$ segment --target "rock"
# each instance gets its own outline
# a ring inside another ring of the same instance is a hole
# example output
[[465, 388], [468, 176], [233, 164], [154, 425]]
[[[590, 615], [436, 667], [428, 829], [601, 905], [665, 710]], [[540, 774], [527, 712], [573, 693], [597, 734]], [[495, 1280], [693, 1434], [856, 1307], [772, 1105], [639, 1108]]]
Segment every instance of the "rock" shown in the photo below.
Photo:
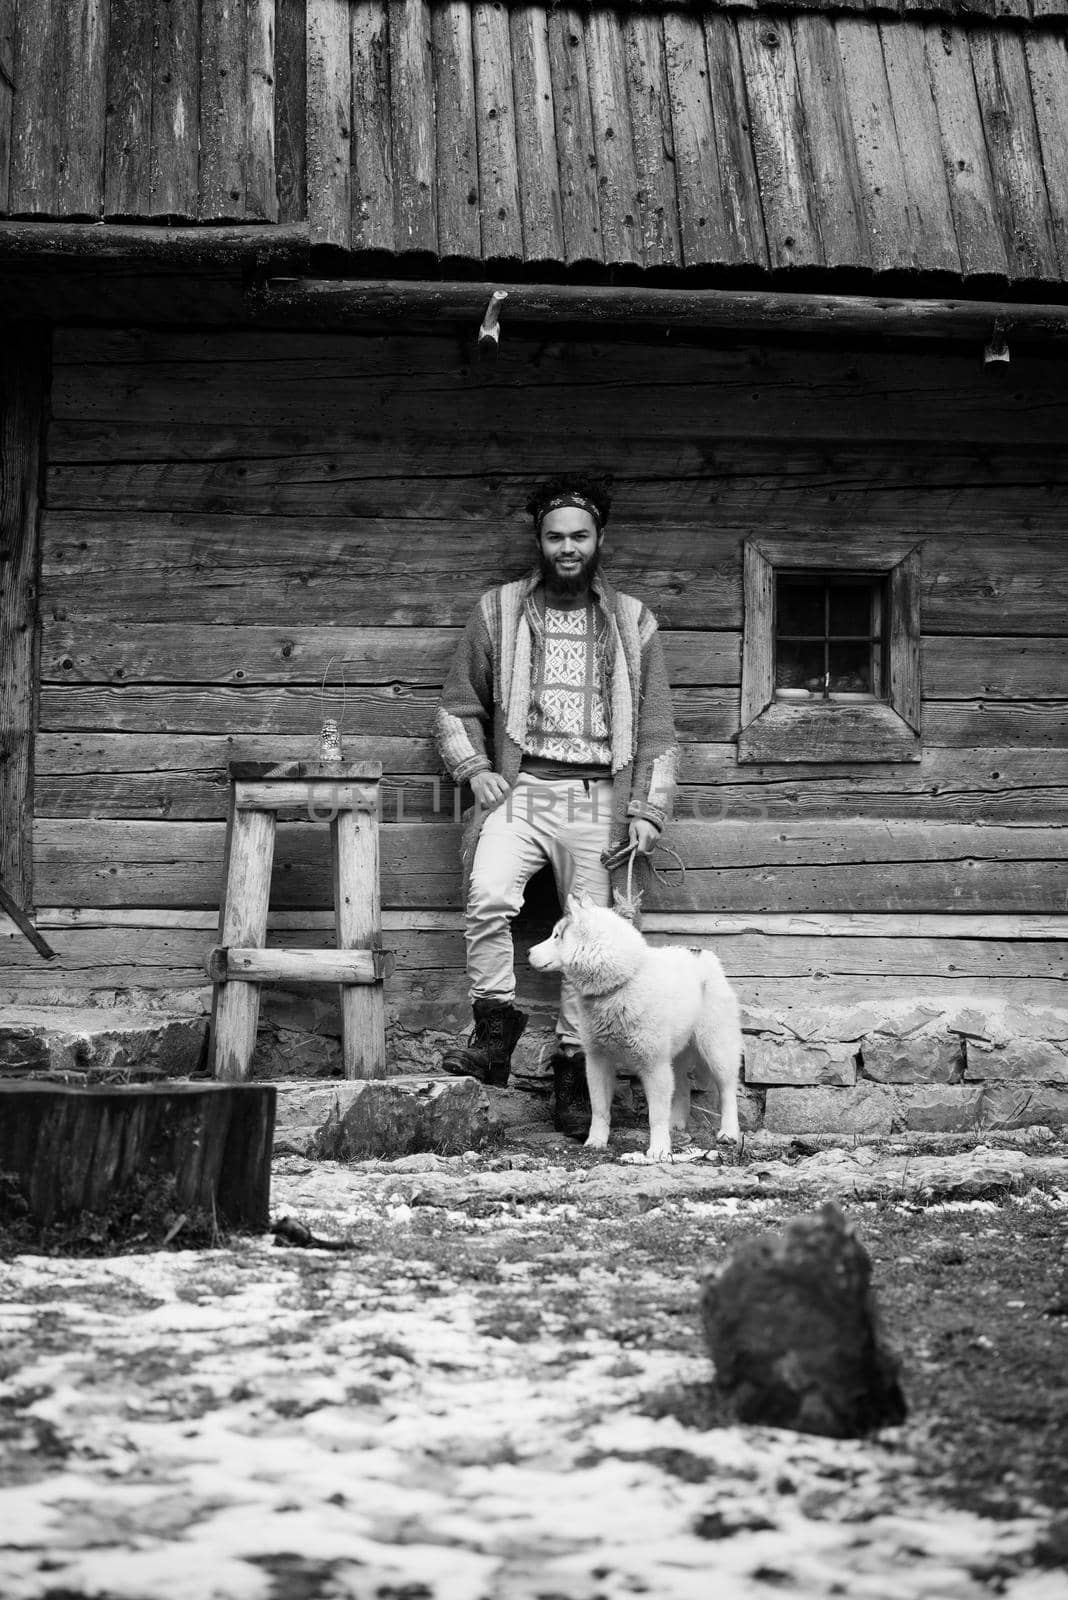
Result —
[[878, 1032], [865, 1036], [861, 1048], [863, 1076], [876, 1082], [906, 1084], [959, 1082], [965, 1071], [965, 1057], [962, 1042], [958, 1035], [941, 1029], [923, 1029], [900, 1037], [884, 1032]]
[[1064, 1128], [1068, 1123], [1068, 1088], [999, 1084], [982, 1089], [981, 1114], [983, 1125], [989, 1128], [1021, 1128], [1035, 1124], [1053, 1128]]
[[481, 1148], [499, 1139], [499, 1125], [491, 1112], [490, 1092], [471, 1078], [407, 1075], [373, 1080], [345, 1081], [326, 1086], [299, 1086], [303, 1093], [292, 1093], [297, 1086], [278, 1084], [279, 1123], [278, 1146], [320, 1159], [347, 1161], [390, 1158], [425, 1151], [447, 1156]]
[[305, 1079], [317, 1077], [339, 1079], [343, 1069], [340, 1038], [282, 1027], [275, 1023], [268, 1023], [259, 1028], [251, 1066], [251, 1075], [257, 1079], [298, 1078]]
[[983, 1124], [983, 1093], [980, 1088], [958, 1085], [948, 1085], [940, 1087], [920, 1088], [904, 1099], [904, 1124], [907, 1131], [922, 1132], [966, 1133], [974, 1131]]
[[1059, 1043], [1035, 1038], [1015, 1037], [998, 1046], [968, 1037], [965, 1081], [1046, 1083], [1068, 1085], [1068, 1055]]
[[717, 1389], [735, 1419], [843, 1439], [902, 1422], [907, 1414], [896, 1361], [882, 1339], [872, 1292], [870, 1258], [834, 1204], [825, 1204], [819, 1214], [798, 1217], [783, 1233], [744, 1242], [725, 1266], [705, 1279], [701, 1305], [705, 1335], [716, 1372]]
[[111, 1007], [15, 1007], [7, 1009], [0, 1024], [0, 1075], [7, 1077], [57, 1076], [79, 1082], [123, 1081], [138, 1077], [153, 1079], [189, 1076], [201, 1068], [206, 1052], [207, 1020], [199, 1016], [181, 1016]]
[[764, 1121], [765, 1131], [779, 1133], [836, 1133], [886, 1135], [891, 1133], [898, 1107], [898, 1096], [892, 1088], [880, 1085], [858, 1084], [852, 1088], [796, 1088], [772, 1087], [767, 1090]]
[[745, 1082], [750, 1085], [822, 1085], [853, 1086], [856, 1075], [854, 1052], [849, 1044], [815, 1044], [783, 1039], [756, 1038], [747, 1040], [745, 1047]]

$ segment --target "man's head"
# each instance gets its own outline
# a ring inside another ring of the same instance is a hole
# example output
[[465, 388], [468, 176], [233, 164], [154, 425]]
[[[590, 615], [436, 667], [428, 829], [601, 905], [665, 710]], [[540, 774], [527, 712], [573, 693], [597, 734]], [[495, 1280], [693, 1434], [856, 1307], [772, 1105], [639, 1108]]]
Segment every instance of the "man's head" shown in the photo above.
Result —
[[611, 498], [603, 484], [590, 479], [569, 476], [550, 480], [538, 485], [526, 506], [533, 518], [543, 580], [560, 595], [583, 594], [597, 572]]

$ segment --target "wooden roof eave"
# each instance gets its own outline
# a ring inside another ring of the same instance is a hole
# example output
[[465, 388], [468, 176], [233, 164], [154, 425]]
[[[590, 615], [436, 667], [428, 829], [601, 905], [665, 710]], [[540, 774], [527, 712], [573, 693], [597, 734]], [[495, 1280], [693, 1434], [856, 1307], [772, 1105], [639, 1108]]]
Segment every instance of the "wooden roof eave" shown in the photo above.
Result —
[[250, 320], [277, 326], [342, 327], [376, 321], [469, 323], [475, 336], [496, 294], [497, 317], [506, 339], [508, 326], [558, 324], [715, 330], [778, 337], [899, 337], [980, 342], [992, 354], [1010, 343], [1056, 345], [1068, 353], [1068, 305], [1011, 301], [800, 293], [773, 290], [685, 289], [526, 283], [508, 286], [501, 300], [502, 284], [413, 280], [273, 279], [249, 291]]

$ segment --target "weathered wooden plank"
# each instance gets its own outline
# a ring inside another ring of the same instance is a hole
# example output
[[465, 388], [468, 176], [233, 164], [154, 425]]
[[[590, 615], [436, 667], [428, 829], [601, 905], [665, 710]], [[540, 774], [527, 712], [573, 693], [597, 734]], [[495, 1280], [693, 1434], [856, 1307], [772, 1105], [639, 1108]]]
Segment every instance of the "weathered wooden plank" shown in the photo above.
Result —
[[582, 12], [573, 7], [562, 6], [549, 11], [549, 50], [565, 253], [566, 262], [603, 261], [599, 190], [595, 170], [589, 159], [594, 139]]
[[279, 221], [286, 223], [304, 218], [307, 213], [306, 149], [307, 127], [307, 21], [305, 0], [276, 0], [275, 35], [275, 152]]
[[394, 212], [397, 250], [436, 252], [438, 245], [435, 186], [434, 80], [431, 53], [430, 0], [389, 0], [390, 116], [393, 163]]
[[[353, 249], [393, 251], [397, 240], [394, 211], [394, 176], [390, 105], [390, 71], [389, 10], [387, 0], [356, 0], [351, 11], [351, 47], [352, 151], [351, 236]], [[339, 190], [336, 207], [346, 203]]]
[[877, 270], [914, 266], [918, 256], [911, 239], [905, 175], [888, 83], [879, 27], [873, 22], [841, 16], [835, 25], [842, 61], [862, 185], [872, 261]]
[[0, 213], [7, 212], [10, 180], [14, 88], [16, 83], [15, 72], [15, 49], [16, 7], [15, 0], [0, 0]]
[[36, 0], [33, 5], [20, 7], [16, 33], [15, 86], [9, 207], [14, 213], [98, 219], [103, 209], [106, 69], [107, 0]]
[[638, 179], [630, 120], [629, 98], [620, 19], [613, 10], [594, 8], [585, 13], [585, 47], [594, 143], [591, 152], [595, 158], [601, 204], [601, 243], [606, 264], [643, 264], [638, 198]]
[[[65, 683], [99, 680], [128, 683], [140, 680], [229, 683], [258, 682], [321, 684], [326, 673], [331, 698], [340, 693], [342, 675], [348, 683], [395, 682], [440, 686], [461, 638], [459, 628], [334, 628], [309, 625], [279, 631], [258, 626], [190, 629], [182, 624], [130, 624], [117, 630], [112, 622], [73, 626], [65, 619], [43, 618], [42, 677]], [[675, 684], [735, 684], [738, 680], [739, 637], [736, 631], [672, 630], [662, 636], [670, 675]]]
[[796, 62], [790, 23], [739, 17], [737, 27], [743, 62], [770, 263], [774, 267], [821, 265], [824, 261]]
[[1062, 278], [1068, 276], [1068, 38], [1062, 33], [1041, 28], [1028, 34], [1024, 41], [1053, 231], [1057, 245]]
[[450, 0], [434, 8], [432, 15], [436, 110], [436, 177], [439, 223], [439, 249], [441, 256], [477, 259], [482, 254], [479, 202], [478, 136], [475, 109], [475, 71], [473, 54], [471, 6], [464, 0]]
[[513, 260], [523, 257], [523, 245], [516, 138], [516, 124], [512, 85], [511, 40], [507, 11], [491, 0], [476, 0], [470, 9], [475, 75], [479, 205], [482, 255], [487, 259]]
[[0, 880], [17, 903], [28, 911], [33, 901], [32, 815], [33, 811], [33, 745], [37, 711], [36, 691], [38, 579], [38, 492], [46, 386], [47, 344], [37, 331], [7, 328], [0, 346], [0, 549], [5, 558], [0, 560], [0, 858]]
[[967, 34], [959, 28], [927, 24], [923, 29], [926, 64], [939, 126], [942, 155], [962, 270], [967, 274], [1006, 274], [1008, 263], [1002, 231], [998, 223], [998, 209], [976, 89]]
[[1022, 40], [1012, 31], [979, 29], [968, 34], [981, 114], [989, 153], [999, 222], [1006, 250], [1010, 277], [1028, 279], [1058, 279], [1060, 269], [1046, 189], [1042, 155]]
[[[46, 518], [42, 564], [45, 602], [77, 618], [107, 618], [128, 601], [141, 620], [244, 623], [251, 609], [264, 627], [291, 622], [294, 602], [315, 607], [321, 622], [388, 625], [460, 624], [480, 591], [526, 570], [526, 556], [508, 527], [487, 532], [475, 559], [468, 535], [412, 518], [400, 525], [385, 519], [323, 519], [316, 525], [315, 562], [310, 565], [304, 526], [282, 519], [143, 514], [107, 517], [57, 513]], [[939, 633], [1063, 635], [1068, 574], [1056, 535], [999, 539], [932, 535], [923, 542], [922, 610], [926, 630]], [[613, 569], [620, 584], [650, 602], [665, 626], [738, 628], [742, 621], [741, 548], [745, 529], [695, 525], [668, 524], [658, 531], [655, 568], [643, 541], [620, 543], [613, 552]], [[829, 560], [875, 567], [878, 538], [856, 539], [794, 528], [783, 544], [827, 545]], [[396, 561], [392, 547], [399, 533], [419, 553], [413, 565]], [[189, 561], [194, 538], [201, 559]], [[463, 586], [454, 582], [458, 570], [464, 570]]]
[[242, 219], [246, 214], [247, 164], [247, 107], [245, 99], [249, 63], [248, 12], [244, 0], [205, 0], [202, 6], [200, 96], [199, 216], [204, 220]]
[[808, 168], [813, 188], [818, 225], [825, 257], [828, 264], [870, 267], [872, 262], [863, 197], [863, 192], [841, 58], [832, 19], [824, 16], [795, 17], [791, 23], [797, 72], [797, 88], [804, 115], [804, 128], [808, 149]]
[[653, 12], [636, 11], [621, 19], [638, 190], [637, 199], [641, 247], [646, 266], [673, 265], [680, 261], [678, 208], [675, 185], [675, 161], [670, 101], [666, 78], [662, 16]]
[[[812, 859], [779, 861], [774, 840], [781, 826], [718, 825], [733, 829], [731, 848], [738, 856], [723, 866], [725, 841], [721, 839], [717, 867], [688, 867], [684, 881], [654, 888], [648, 902], [650, 909], [817, 911], [941, 911], [1057, 912], [1068, 889], [1068, 864], [1024, 852], [1044, 849], [1050, 832], [1063, 857], [1063, 832], [1025, 828], [971, 830], [976, 834], [1013, 834], [1015, 855], [997, 856], [995, 839], [976, 840], [984, 854], [952, 858], [953, 835], [960, 849], [971, 844], [970, 835], [943, 828], [938, 842], [927, 842], [933, 829], [923, 828], [891, 841], [875, 861], [868, 859], [882, 829], [866, 825], [850, 840], [850, 828], [815, 829], [816, 838], [805, 842]], [[209, 905], [218, 901], [222, 874], [222, 825], [86, 821], [75, 837], [65, 822], [38, 821], [34, 837], [41, 899], [73, 905]], [[390, 907], [458, 905], [460, 882], [457, 831], [450, 827], [401, 824], [382, 829], [382, 902]], [[307, 824], [279, 825], [271, 900], [279, 908], [330, 904], [329, 867], [320, 853], [321, 830]], [[707, 823], [672, 830], [685, 861], [698, 839], [712, 839]], [[841, 839], [839, 857], [828, 861], [818, 841], [829, 834]]]
[[556, 142], [548, 21], [544, 6], [521, 4], [509, 7], [518, 174], [525, 260], [532, 262], [558, 260], [564, 256], [564, 236]]
[[450, 337], [364, 339], [350, 334], [331, 336], [332, 356], [302, 336], [247, 335], [230, 359], [227, 338], [201, 358], [175, 364], [148, 362], [136, 375], [107, 360], [56, 367], [54, 401], [56, 417], [78, 420], [128, 418], [143, 426], [154, 421], [290, 426], [314, 440], [324, 425], [323, 379], [335, 413], [343, 410], [349, 427], [373, 438], [440, 435], [440, 396], [427, 400], [427, 378], [437, 376], [460, 423], [498, 430], [504, 404], [524, 439], [533, 423], [564, 439], [581, 407], [584, 433], [590, 426], [589, 397], [595, 391], [604, 437], [636, 435], [634, 408], [640, 404], [647, 437], [654, 422], [673, 438], [740, 438], [918, 441], [930, 446], [933, 430], [946, 444], [968, 440], [1031, 445], [1062, 442], [1068, 399], [1062, 361], [1014, 353], [1011, 387], [992, 384], [969, 348], [932, 357], [925, 354], [810, 348], [800, 363], [793, 351], [774, 347], [673, 345], [671, 364], [651, 369], [623, 341], [578, 341], [539, 351], [538, 385], [530, 383], [530, 350], [503, 349], [496, 365], [467, 368]]
[[104, 216], [135, 219], [150, 214], [150, 175], [155, 23], [152, 9], [132, 0], [111, 0], [108, 31], [108, 81], [105, 128]]
[[[307, 69], [307, 111], [306, 115], [308, 218], [312, 242], [348, 247], [356, 232], [353, 210], [353, 188], [358, 187], [356, 218], [361, 215], [368, 147], [361, 139], [361, 90], [377, 81], [365, 75], [366, 61], [356, 54], [353, 41], [364, 39], [363, 31], [371, 17], [380, 20], [379, 9], [372, 0], [363, 0], [353, 9], [351, 37], [348, 0], [307, 0], [306, 43]], [[381, 117], [384, 108], [376, 104], [373, 110]]]
[[923, 36], [911, 21], [880, 24], [885, 69], [901, 161], [908, 226], [915, 264], [929, 270], [962, 271], [942, 154], [938, 116], [927, 73]]
[[671, 9], [663, 15], [666, 72], [671, 113], [681, 257], [686, 267], [713, 261], [733, 261], [740, 257], [740, 240], [729, 224], [717, 147], [703, 23], [698, 16]]
[[276, 93], [276, 0], [247, 0], [247, 66], [243, 90], [246, 106], [244, 215], [248, 220], [278, 221], [278, 194], [275, 153]]
[[722, 14], [710, 14], [705, 17], [705, 38], [728, 244], [727, 260], [767, 265], [770, 259], [754, 152], [752, 125], [745, 87], [745, 79], [739, 42], [733, 18]]
[[198, 0], [170, 0], [166, 6], [150, 8], [154, 18], [155, 40], [153, 67], [149, 213], [155, 217], [196, 218], [198, 211], [200, 91], [199, 77], [200, 15]]

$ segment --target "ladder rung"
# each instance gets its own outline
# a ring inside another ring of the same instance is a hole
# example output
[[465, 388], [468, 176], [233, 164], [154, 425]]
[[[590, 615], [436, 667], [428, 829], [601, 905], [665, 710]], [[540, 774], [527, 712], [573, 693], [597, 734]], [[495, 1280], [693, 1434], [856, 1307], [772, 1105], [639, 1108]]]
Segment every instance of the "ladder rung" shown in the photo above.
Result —
[[375, 949], [332, 949], [316, 950], [251, 947], [217, 946], [208, 955], [208, 973], [213, 982], [241, 981], [250, 982], [298, 981], [316, 983], [373, 984], [390, 975], [395, 964], [394, 952]]
[[376, 814], [378, 806], [378, 785], [348, 782], [341, 779], [317, 778], [308, 780], [282, 781], [240, 781], [234, 785], [234, 804], [238, 811], [256, 810], [275, 811], [282, 808], [299, 807], [307, 809], [312, 820], [328, 820], [331, 813], [352, 811]]

